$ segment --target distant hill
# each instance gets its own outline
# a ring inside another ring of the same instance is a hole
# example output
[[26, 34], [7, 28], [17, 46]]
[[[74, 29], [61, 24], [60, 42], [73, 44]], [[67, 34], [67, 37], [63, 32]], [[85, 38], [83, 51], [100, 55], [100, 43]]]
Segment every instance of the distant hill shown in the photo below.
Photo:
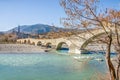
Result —
[[[37, 24], [33, 25], [25, 25], [19, 26], [20, 30], [20, 32], [29, 34], [33, 33], [31, 34], [43, 34], [51, 31], [55, 31], [56, 32], [60, 30], [65, 30], [62, 28], [60, 28], [48, 25], [40, 24]], [[18, 27], [16, 27], [8, 31], [6, 32], [8, 33], [12, 33], [10, 32], [16, 31], [14, 32], [18, 31]]]
[[0, 32], [0, 35], [4, 34], [4, 32]]

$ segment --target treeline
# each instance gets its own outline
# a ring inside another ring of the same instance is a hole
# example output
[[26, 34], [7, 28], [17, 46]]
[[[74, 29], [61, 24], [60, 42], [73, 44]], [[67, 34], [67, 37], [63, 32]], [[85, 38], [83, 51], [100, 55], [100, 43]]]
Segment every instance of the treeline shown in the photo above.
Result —
[[8, 34], [0, 34], [0, 43], [2, 44], [4, 44], [7, 43], [5, 44], [10, 43], [16, 43], [17, 37], [17, 35], [12, 33]]
[[45, 34], [39, 35], [39, 38], [42, 39], [53, 39], [65, 37], [69, 37], [73, 35], [78, 34], [83, 31], [76, 31], [72, 30], [74, 31], [64, 31], [52, 32], [52, 31]]

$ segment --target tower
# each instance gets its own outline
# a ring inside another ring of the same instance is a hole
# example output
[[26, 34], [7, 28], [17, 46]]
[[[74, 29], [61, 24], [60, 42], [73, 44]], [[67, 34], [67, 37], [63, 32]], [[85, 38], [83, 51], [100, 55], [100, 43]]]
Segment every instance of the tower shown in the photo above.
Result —
[[18, 24], [18, 34], [20, 34], [20, 26]]
[[18, 39], [21, 37], [20, 32], [20, 26], [18, 24], [18, 29], [17, 36], [18, 34]]

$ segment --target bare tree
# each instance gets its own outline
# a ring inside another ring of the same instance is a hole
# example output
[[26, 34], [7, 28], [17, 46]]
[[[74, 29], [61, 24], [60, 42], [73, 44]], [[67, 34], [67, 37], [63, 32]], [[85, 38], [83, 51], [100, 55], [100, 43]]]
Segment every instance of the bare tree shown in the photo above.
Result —
[[[119, 75], [120, 59], [120, 55], [119, 57], [120, 49], [120, 45], [119, 34], [120, 18], [120, 12], [119, 10], [111, 9], [106, 8], [102, 10], [99, 6], [99, 4], [100, 0], [61, 0], [60, 3], [61, 5], [64, 9], [67, 15], [67, 18], [62, 18], [62, 22], [65, 27], [70, 27], [76, 29], [76, 28], [79, 29], [84, 29], [88, 31], [89, 31], [90, 34], [94, 35], [94, 33], [91, 33], [93, 32], [88, 30], [91, 28], [99, 28], [103, 30], [105, 34], [106, 36], [107, 34], [107, 38], [106, 40], [102, 39], [99, 40], [103, 42], [106, 44], [107, 44], [106, 53], [106, 57], [105, 55], [107, 65], [109, 70], [110, 76], [110, 80], [119, 80]], [[118, 62], [117, 69], [115, 67], [112, 62], [110, 58], [111, 57], [110, 52], [111, 54], [111, 46], [112, 44], [115, 45], [116, 52], [118, 53], [117, 64]], [[112, 36], [114, 35], [115, 37]]]

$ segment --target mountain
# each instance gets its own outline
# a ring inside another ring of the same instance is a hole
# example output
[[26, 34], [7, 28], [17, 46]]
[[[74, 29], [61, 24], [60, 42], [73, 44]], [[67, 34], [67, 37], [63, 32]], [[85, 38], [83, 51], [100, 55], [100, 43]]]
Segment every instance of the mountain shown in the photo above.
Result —
[[17, 31], [18, 33], [18, 30], [23, 33], [32, 34], [43, 34], [51, 31], [55, 31], [56, 32], [60, 30], [63, 30], [63, 28], [58, 28], [53, 26], [41, 24], [37, 24], [33, 25], [24, 25], [16, 27], [6, 32], [9, 33], [10, 33], [14, 31], [15, 33]]
[[0, 32], [0, 35], [4, 34], [4, 32]]

